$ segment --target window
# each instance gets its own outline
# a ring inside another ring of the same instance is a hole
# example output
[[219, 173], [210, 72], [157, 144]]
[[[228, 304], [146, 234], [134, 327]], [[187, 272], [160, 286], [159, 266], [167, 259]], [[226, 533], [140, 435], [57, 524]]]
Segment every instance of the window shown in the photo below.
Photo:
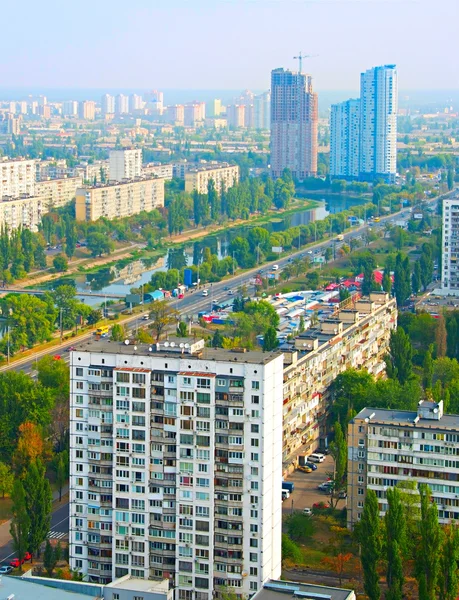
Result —
[[364, 495], [364, 491], [363, 488], [359, 488], [358, 491], [358, 495]]
[[250, 562], [258, 562], [258, 557], [257, 553], [250, 553]]
[[83, 396], [81, 395], [76, 395], [76, 401], [75, 399], [76, 404], [83, 404]]
[[83, 390], [83, 382], [77, 381], [76, 384], [76, 388], [80, 390]]
[[182, 384], [185, 386], [191, 386], [191, 377], [183, 377], [182, 380]]
[[252, 424], [251, 427], [251, 432], [254, 433], [259, 433], [259, 425], [257, 424]]
[[258, 540], [253, 538], [251, 538], [250, 541], [250, 547], [257, 548], [258, 546]]
[[254, 461], [259, 461], [259, 454], [257, 453], [251, 453], [251, 460]]
[[259, 445], [259, 440], [255, 438], [252, 438], [251, 441], [251, 446], [254, 447], [258, 447]]
[[218, 380], [217, 378], [217, 386], [220, 387], [224, 387], [226, 384], [226, 380], [224, 379], [219, 378]]
[[77, 367], [76, 370], [76, 376], [81, 376], [79, 377], [83, 376], [83, 368]]
[[197, 392], [197, 402], [203, 404], [210, 404], [210, 394], [202, 392]]
[[129, 373], [117, 372], [117, 376], [116, 381], [119, 382], [125, 383], [129, 383], [130, 379], [130, 375]]
[[210, 389], [211, 385], [211, 383], [210, 379], [204, 378], [197, 378], [197, 387], [199, 388]]
[[252, 381], [252, 389], [257, 390], [261, 389], [260, 388], [260, 384], [259, 381]]
[[252, 395], [251, 399], [252, 403], [257, 404], [259, 404], [259, 401], [260, 399], [258, 395]]

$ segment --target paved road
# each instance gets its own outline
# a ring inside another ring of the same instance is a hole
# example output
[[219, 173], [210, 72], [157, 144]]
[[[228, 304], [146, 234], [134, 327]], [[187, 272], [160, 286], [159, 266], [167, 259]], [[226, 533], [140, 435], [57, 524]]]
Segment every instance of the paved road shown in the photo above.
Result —
[[[318, 485], [326, 481], [329, 475], [333, 473], [333, 459], [329, 454], [322, 463], [317, 464], [318, 469], [310, 473], [304, 473], [300, 471], [293, 472], [286, 480], [294, 483], [295, 489], [288, 499], [283, 502], [283, 515], [288, 514], [294, 510], [302, 510], [305, 508], [312, 508], [313, 504], [317, 502], [328, 502], [330, 497], [317, 489]], [[345, 500], [339, 500], [337, 507], [342, 509], [345, 505]]]
[[[50, 531], [51, 532], [50, 539], [64, 539], [68, 535], [69, 527], [69, 504], [68, 502], [56, 509], [56, 510], [52, 515]], [[10, 541], [1, 547], [0, 548], [0, 562], [6, 564], [16, 556], [14, 551], [12, 542]], [[65, 534], [63, 535], [59, 537], [59, 534]]]

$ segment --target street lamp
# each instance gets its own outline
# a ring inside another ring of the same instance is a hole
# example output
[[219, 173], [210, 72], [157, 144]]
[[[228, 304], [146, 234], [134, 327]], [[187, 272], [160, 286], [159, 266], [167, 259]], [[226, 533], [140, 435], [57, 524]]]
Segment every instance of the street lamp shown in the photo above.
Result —
[[[8, 322], [8, 316], [6, 317], [7, 321], [7, 364], [11, 363], [10, 362], [10, 326]], [[12, 316], [13, 312], [13, 308], [9, 308], [9, 316]], [[4, 315], [3, 314], [3, 311], [0, 307], [0, 316]]]

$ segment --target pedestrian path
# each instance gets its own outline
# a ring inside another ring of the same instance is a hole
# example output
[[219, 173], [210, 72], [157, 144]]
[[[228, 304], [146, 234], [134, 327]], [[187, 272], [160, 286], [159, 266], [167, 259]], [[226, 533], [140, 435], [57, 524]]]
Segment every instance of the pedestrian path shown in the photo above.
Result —
[[48, 532], [47, 537], [49, 539], [61, 539], [68, 535], [68, 534], [64, 532], [54, 531], [52, 530]]

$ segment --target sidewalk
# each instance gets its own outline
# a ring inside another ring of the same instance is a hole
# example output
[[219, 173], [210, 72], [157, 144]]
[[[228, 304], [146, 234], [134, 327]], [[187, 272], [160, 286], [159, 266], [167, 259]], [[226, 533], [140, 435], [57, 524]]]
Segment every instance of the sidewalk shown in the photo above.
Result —
[[[53, 494], [53, 507], [52, 512], [54, 512], [68, 502], [69, 492], [69, 487], [67, 483], [63, 488], [62, 493], [62, 499], [59, 503], [59, 492], [57, 489]], [[0, 525], [0, 548], [10, 542], [12, 538], [10, 532], [11, 519]]]

